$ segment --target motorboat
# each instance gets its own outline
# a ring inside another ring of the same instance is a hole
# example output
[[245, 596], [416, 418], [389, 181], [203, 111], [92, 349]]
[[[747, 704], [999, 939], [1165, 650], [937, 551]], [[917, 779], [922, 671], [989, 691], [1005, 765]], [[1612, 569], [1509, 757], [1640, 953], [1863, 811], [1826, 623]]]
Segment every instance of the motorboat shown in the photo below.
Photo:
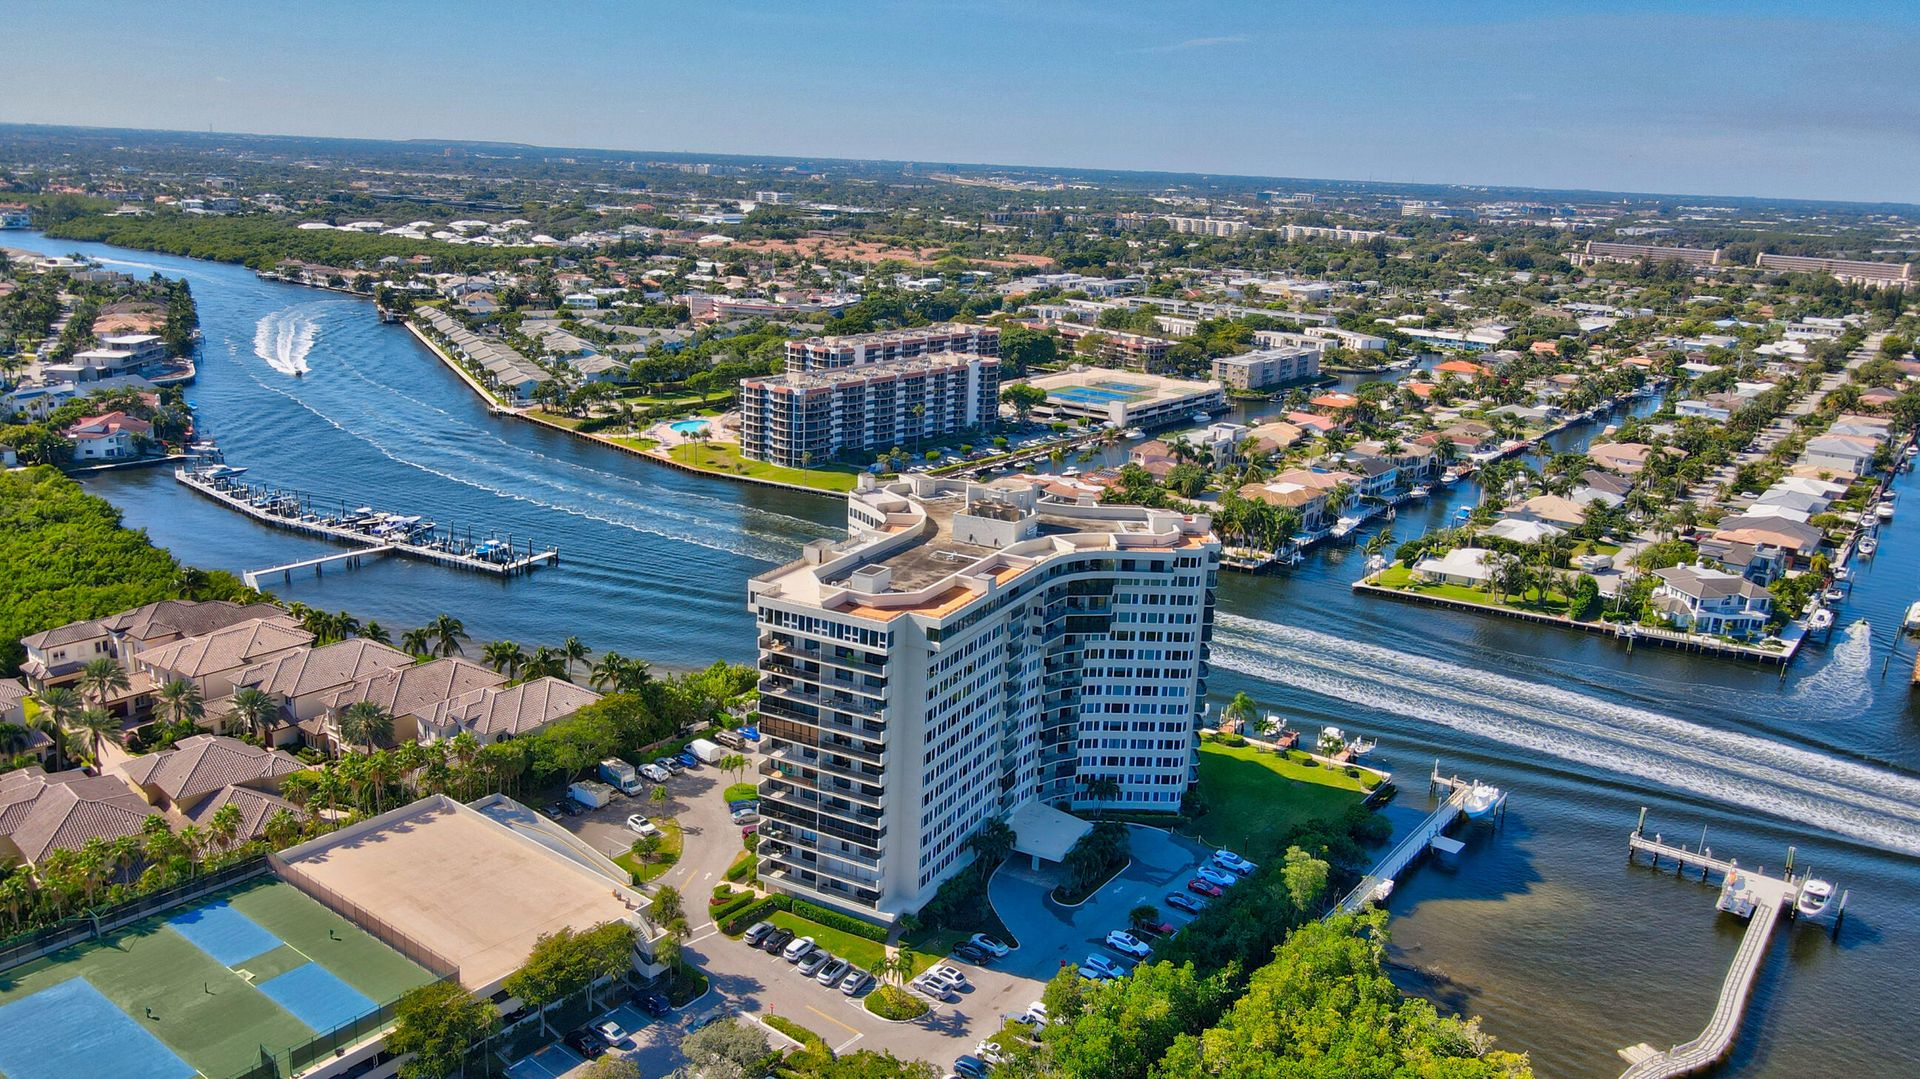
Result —
[[1840, 603], [1846, 598], [1846, 594], [1845, 590], [1838, 587], [1829, 587], [1821, 593], [1821, 599], [1828, 603]]
[[1365, 569], [1368, 574], [1378, 573], [1386, 569], [1390, 564], [1387, 558], [1383, 555], [1377, 553], [1368, 557], [1365, 563]]
[[1893, 505], [1889, 502], [1882, 502], [1875, 509], [1875, 516], [1881, 521], [1891, 521], [1894, 516], [1894, 510]]
[[1342, 516], [1333, 527], [1330, 534], [1335, 539], [1342, 539], [1354, 531], [1362, 521], [1358, 518]]
[[1477, 781], [1470, 788], [1462, 805], [1463, 811], [1469, 819], [1477, 820], [1485, 818], [1500, 808], [1505, 799], [1505, 793], [1499, 788]]
[[1338, 726], [1327, 726], [1322, 728], [1317, 740], [1316, 747], [1317, 752], [1326, 756], [1334, 756], [1345, 748], [1347, 739], [1344, 732]]
[[1903, 629], [1920, 631], [1920, 601], [1915, 601], [1907, 610], [1903, 622]]
[[1192, 414], [1192, 418], [1196, 423], [1205, 424], [1212, 422], [1211, 414], [1204, 412], [1196, 412]]
[[1378, 882], [1370, 892], [1368, 898], [1370, 902], [1377, 904], [1384, 903], [1393, 893], [1396, 883], [1391, 879], [1385, 879]]
[[1839, 581], [1849, 580], [1851, 572], [1849, 567], [1843, 565], [1835, 568], [1832, 572], [1832, 576], [1834, 580]]
[[1864, 556], [1869, 556], [1873, 554], [1877, 551], [1877, 539], [1870, 535], [1862, 538], [1859, 543], [1857, 548], [1859, 553]]
[[1126, 429], [1123, 433], [1124, 436], [1131, 439], [1138, 439], [1146, 437], [1146, 433], [1142, 428], [1136, 427], [1132, 427]]
[[1817, 878], [1809, 878], [1801, 887], [1795, 908], [1802, 917], [1818, 917], [1825, 912], [1833, 897], [1834, 888], [1830, 882]]
[[1415, 499], [1423, 499], [1427, 497], [1431, 494], [1431, 490], [1428, 486], [1420, 485], [1412, 488], [1408, 493], [1410, 498]]
[[1819, 608], [1813, 612], [1808, 621], [1808, 628], [1813, 631], [1824, 631], [1832, 627], [1835, 621], [1833, 612], [1825, 608]]

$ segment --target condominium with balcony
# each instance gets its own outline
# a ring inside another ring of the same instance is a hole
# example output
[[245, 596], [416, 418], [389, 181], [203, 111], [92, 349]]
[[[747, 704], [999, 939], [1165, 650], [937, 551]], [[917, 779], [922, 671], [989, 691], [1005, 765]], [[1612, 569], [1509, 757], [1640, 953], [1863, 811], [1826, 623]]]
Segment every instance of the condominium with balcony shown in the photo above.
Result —
[[[748, 590], [759, 633], [760, 723], [767, 755], [761, 769], [761, 880], [773, 888], [886, 923], [918, 910], [972, 857], [967, 841], [991, 821], [1082, 807], [1174, 811], [1195, 779], [1197, 725], [1203, 709], [1219, 550], [1207, 516], [1049, 498], [1032, 482], [1010, 478], [984, 484], [914, 474], [884, 486], [866, 477], [849, 497], [849, 537], [810, 543], [800, 560], [753, 578]], [[1030, 835], [1015, 850], [1047, 858], [1035, 849]]]
[[816, 337], [787, 341], [785, 348], [786, 370], [790, 373], [837, 370], [940, 353], [959, 353], [990, 357], [998, 357], [1000, 330], [993, 326], [947, 323], [855, 335]]
[[966, 353], [939, 353], [917, 357], [865, 363], [857, 367], [788, 373], [743, 379], [740, 384], [741, 454], [747, 458], [801, 469], [859, 451], [884, 451], [893, 447], [916, 448], [924, 441], [971, 429], [992, 427], [998, 420], [999, 366], [995, 356]]

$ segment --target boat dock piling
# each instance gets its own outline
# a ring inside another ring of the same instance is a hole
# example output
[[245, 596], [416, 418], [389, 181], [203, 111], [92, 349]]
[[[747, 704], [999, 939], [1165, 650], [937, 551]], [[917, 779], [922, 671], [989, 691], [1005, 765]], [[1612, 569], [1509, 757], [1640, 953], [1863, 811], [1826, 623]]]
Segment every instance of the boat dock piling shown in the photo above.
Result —
[[[1466, 814], [1466, 804], [1475, 784], [1454, 777], [1442, 776], [1437, 759], [1430, 780], [1430, 794], [1443, 787], [1448, 791], [1445, 800], [1416, 827], [1388, 851], [1369, 871], [1329, 912], [1328, 917], [1354, 913], [1362, 909], [1382, 886], [1393, 882], [1422, 855], [1432, 849], [1456, 855], [1464, 846], [1444, 835], [1445, 831]], [[1504, 815], [1505, 800], [1502, 794], [1499, 812]]]
[[530, 540], [519, 550], [510, 538], [485, 538], [479, 543], [438, 532], [418, 518], [402, 518], [405, 527], [395, 528], [391, 523], [394, 515], [366, 512], [358, 516], [344, 509], [338, 515], [327, 515], [316, 509], [314, 500], [298, 492], [242, 483], [204, 470], [182, 468], [174, 470], [175, 479], [196, 492], [265, 524], [301, 534], [354, 545], [359, 549], [246, 573], [247, 584], [257, 587], [257, 580], [278, 573], [290, 581], [293, 570], [311, 567], [318, 573], [325, 564], [342, 560], [353, 566], [366, 557], [391, 553], [504, 578], [529, 573], [536, 567], [559, 563], [558, 549], [537, 549]]
[[[1698, 850], [1665, 842], [1659, 835], [1649, 838], [1644, 833], [1646, 811], [1644, 807], [1627, 846], [1630, 865], [1641, 853], [1649, 856], [1653, 869], [1661, 868], [1662, 859], [1672, 862], [1678, 875], [1697, 868], [1703, 882], [1718, 873], [1721, 890], [1720, 909], [1749, 918], [1749, 923], [1724, 980], [1712, 1016], [1700, 1036], [1662, 1051], [1644, 1043], [1618, 1051], [1629, 1064], [1620, 1079], [1660, 1079], [1688, 1075], [1714, 1067], [1730, 1052], [1774, 930], [1782, 918], [1793, 919], [1809, 876], [1793, 874], [1794, 849], [1789, 847], [1783, 877], [1771, 877], [1758, 870], [1743, 869], [1735, 861], [1716, 858], [1703, 840]], [[1837, 939], [1849, 893], [1843, 892], [1836, 901], [1831, 934]]]

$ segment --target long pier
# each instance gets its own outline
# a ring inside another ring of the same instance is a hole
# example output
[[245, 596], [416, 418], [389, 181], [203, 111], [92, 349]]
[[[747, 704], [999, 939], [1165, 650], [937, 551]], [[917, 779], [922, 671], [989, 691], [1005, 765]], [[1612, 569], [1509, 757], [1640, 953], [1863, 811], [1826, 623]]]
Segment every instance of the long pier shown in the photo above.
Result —
[[[1443, 785], [1449, 789], [1446, 799], [1370, 869], [1366, 876], [1333, 907], [1327, 917], [1358, 912], [1371, 901], [1382, 885], [1395, 881], [1415, 860], [1431, 848], [1457, 854], [1461, 845], [1443, 834], [1465, 814], [1466, 803], [1474, 788], [1474, 784], [1452, 777], [1441, 777], [1437, 761], [1430, 780], [1430, 791]], [[1500, 795], [1502, 811], [1505, 796]]]
[[[305, 504], [298, 494], [256, 488], [182, 467], [174, 472], [175, 479], [190, 489], [262, 523], [288, 531], [353, 545], [360, 550], [250, 573], [253, 578], [322, 564], [331, 560], [363, 557], [382, 547], [386, 552], [453, 567], [504, 577], [527, 574], [540, 565], [558, 564], [558, 549], [535, 550], [531, 541], [519, 555], [506, 544], [486, 549], [449, 538], [435, 543], [423, 543], [396, 535], [380, 535], [307, 512], [284, 512], [278, 507], [287, 502]], [[265, 505], [256, 505], [261, 496], [278, 496]]]
[[[1674, 863], [1678, 874], [1697, 869], [1703, 882], [1712, 874], [1719, 874], [1721, 889], [1720, 907], [1750, 920], [1720, 989], [1712, 1015], [1699, 1036], [1663, 1051], [1643, 1043], [1619, 1051], [1629, 1064], [1620, 1079], [1667, 1079], [1694, 1074], [1715, 1067], [1731, 1052], [1774, 930], [1782, 918], [1794, 918], [1808, 877], [1793, 876], [1791, 847], [1783, 878], [1741, 868], [1736, 861], [1716, 858], [1704, 844], [1698, 850], [1666, 842], [1661, 837], [1644, 835], [1645, 809], [1629, 840], [1628, 855], [1630, 863], [1640, 854], [1648, 855], [1657, 869], [1663, 860]], [[1837, 934], [1848, 896], [1842, 893], [1833, 914], [1833, 932]]]
[[382, 556], [393, 552], [395, 548], [388, 543], [378, 546], [326, 555], [259, 570], [243, 572], [242, 579], [248, 587], [258, 591], [260, 578], [281, 575], [290, 583], [294, 571], [313, 568], [318, 576], [328, 564], [345, 563], [350, 567], [357, 567], [363, 559]]

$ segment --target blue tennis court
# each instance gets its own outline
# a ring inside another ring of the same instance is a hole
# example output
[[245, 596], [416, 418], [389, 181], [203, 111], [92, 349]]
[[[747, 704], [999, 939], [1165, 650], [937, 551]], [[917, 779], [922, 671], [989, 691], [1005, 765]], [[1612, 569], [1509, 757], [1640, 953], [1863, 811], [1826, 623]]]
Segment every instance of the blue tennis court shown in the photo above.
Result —
[[1134, 400], [1147, 388], [1127, 383], [1107, 383], [1094, 385], [1074, 386], [1050, 391], [1051, 396], [1078, 403], [1104, 404]]
[[76, 977], [0, 1007], [0, 1071], [10, 1079], [64, 1079], [89, 1075], [112, 1076], [116, 1079], [185, 1079], [199, 1074], [137, 1021], [123, 1012], [82, 977]]
[[210, 903], [168, 920], [167, 924], [223, 965], [234, 968], [254, 957], [281, 946], [285, 942], [223, 901]]
[[378, 1007], [375, 1002], [318, 964], [307, 963], [278, 976], [256, 984], [255, 988], [276, 1002], [317, 1033], [325, 1033], [374, 1012]]

